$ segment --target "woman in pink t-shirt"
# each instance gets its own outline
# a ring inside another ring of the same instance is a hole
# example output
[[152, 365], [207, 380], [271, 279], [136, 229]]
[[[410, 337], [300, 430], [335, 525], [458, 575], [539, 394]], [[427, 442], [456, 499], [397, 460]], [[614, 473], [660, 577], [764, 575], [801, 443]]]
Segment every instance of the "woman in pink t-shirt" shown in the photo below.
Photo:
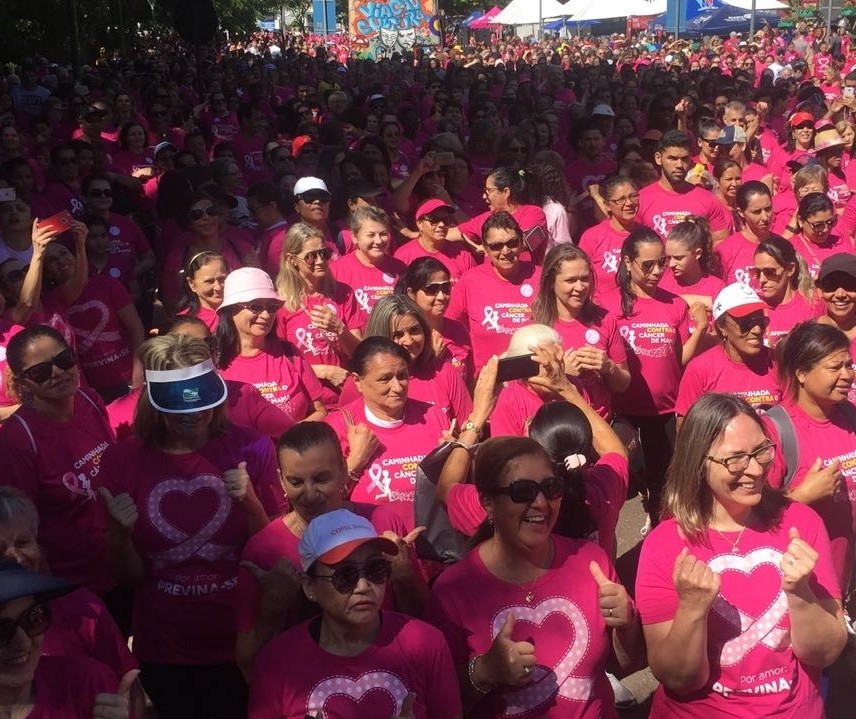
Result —
[[572, 243], [554, 246], [546, 255], [538, 291], [532, 310], [535, 321], [555, 329], [561, 338], [561, 345], [565, 351], [565, 370], [578, 379], [587, 392], [594, 408], [604, 419], [611, 416], [612, 394], [619, 394], [629, 387], [630, 377], [625, 350], [614, 316], [594, 304], [591, 297], [596, 285], [589, 257]]
[[176, 314], [197, 317], [203, 321], [212, 333], [216, 330], [219, 319], [217, 312], [223, 300], [224, 285], [229, 269], [223, 254], [215, 251], [202, 251], [190, 257], [184, 270], [184, 289], [183, 296], [178, 305]]
[[[236, 649], [237, 661], [248, 681], [252, 678], [254, 660], [259, 650], [276, 635], [299, 622], [316, 614], [319, 608], [302, 593], [299, 574], [301, 570], [298, 543], [311, 519], [329, 512], [344, 508], [368, 519], [379, 533], [394, 537], [402, 550], [396, 557], [384, 607], [416, 616], [422, 612], [427, 595], [427, 588], [419, 572], [415, 570], [415, 548], [400, 517], [388, 507], [344, 500], [348, 480], [348, 470], [339, 441], [333, 429], [327, 423], [303, 422], [283, 434], [276, 444], [282, 484], [291, 510], [254, 535], [244, 548], [238, 578], [237, 614], [238, 630]], [[370, 448], [370, 434], [355, 426], [350, 434], [356, 455]]]
[[838, 216], [842, 213], [852, 194], [843, 166], [844, 140], [833, 127], [829, 127], [817, 132], [814, 139], [815, 154], [818, 164], [828, 172], [828, 195], [832, 201]]
[[730, 223], [730, 230], [735, 231], [742, 229], [743, 223], [737, 210], [736, 201], [737, 192], [742, 182], [742, 169], [739, 163], [727, 157], [720, 157], [715, 163], [713, 169], [713, 176], [717, 183], [714, 189], [714, 193], [723, 206]]
[[653, 699], [652, 716], [680, 719], [769, 716], [797, 719], [820, 719], [824, 716], [820, 687], [822, 669], [833, 662], [847, 641], [840, 591], [830, 560], [830, 543], [816, 513], [770, 489], [766, 479], [777, 450], [753, 409], [739, 397], [714, 393], [704, 396], [690, 409], [680, 433], [664, 496], [665, 520], [645, 538], [639, 563], [636, 594], [644, 628], [649, 665], [660, 684]]
[[[785, 488], [789, 497], [811, 506], [822, 518], [830, 539], [832, 562], [841, 587], [849, 588], [853, 573], [856, 532], [856, 505], [849, 499], [856, 491], [856, 468], [851, 460], [856, 456], [856, 428], [851, 419], [850, 407], [845, 405], [855, 377], [849, 339], [835, 326], [807, 321], [797, 326], [778, 345], [776, 351], [777, 370], [783, 395], [782, 406], [793, 427], [796, 448], [785, 446], [786, 439], [771, 427], [771, 437], [781, 447], [770, 480], [777, 485], [788, 479]], [[794, 458], [795, 467], [788, 463], [788, 456]]]
[[445, 316], [454, 289], [450, 272], [444, 264], [432, 257], [420, 257], [410, 263], [395, 288], [395, 293], [409, 297], [421, 309], [430, 330], [430, 341], [438, 357], [442, 360], [450, 362], [468, 385], [473, 380], [473, 361], [472, 342], [467, 329], [463, 324]]
[[791, 241], [796, 251], [805, 260], [811, 278], [816, 278], [823, 260], [829, 256], [843, 252], [853, 252], [856, 245], [853, 237], [842, 237], [831, 233], [838, 221], [833, 204], [827, 195], [819, 193], [812, 193], [807, 195], [800, 201], [797, 213], [799, 232], [793, 235]]
[[772, 234], [769, 239], [759, 244], [756, 249], [753, 276], [760, 296], [766, 305], [768, 324], [764, 341], [771, 348], [798, 323], [814, 319], [822, 313], [822, 309], [816, 299], [812, 280], [808, 273], [805, 263], [797, 254], [792, 243]]
[[192, 718], [241, 716], [246, 706], [246, 684], [235, 662], [235, 603], [239, 556], [247, 540], [287, 506], [277, 478], [275, 450], [269, 438], [230, 424], [226, 412], [227, 389], [210, 359], [210, 350], [204, 341], [181, 335], [166, 335], [148, 340], [140, 354], [146, 373], [146, 391], [141, 395], [134, 420], [134, 435], [116, 445], [103, 456], [98, 492], [111, 519], [107, 534], [113, 573], [134, 590], [133, 650], [141, 665], [143, 686], [161, 716], [180, 716]]
[[[620, 301], [608, 307], [616, 316], [620, 334], [625, 341], [631, 380], [627, 390], [614, 398], [614, 407], [639, 433], [645, 464], [644, 480], [648, 498], [648, 509], [652, 524], [659, 520], [659, 497], [674, 442], [675, 402], [682, 369], [694, 355], [708, 324], [707, 310], [701, 302], [695, 302], [690, 308], [681, 298], [658, 288], [668, 262], [662, 240], [651, 230], [645, 228], [632, 231], [622, 246], [622, 259], [617, 280], [620, 291]], [[690, 309], [698, 330], [690, 336], [689, 329]]]
[[771, 235], [772, 197], [769, 188], [761, 181], [750, 181], [740, 186], [737, 194], [736, 203], [738, 213], [743, 223], [743, 229], [734, 233], [714, 247], [722, 267], [722, 278], [728, 284], [739, 282], [749, 284], [754, 263], [754, 253], [758, 244], [768, 239]]
[[607, 554], [595, 543], [552, 534], [561, 514], [565, 488], [562, 476], [553, 460], [535, 440], [523, 437], [495, 437], [481, 444], [475, 463], [474, 483], [487, 516], [473, 539], [474, 548], [456, 565], [448, 569], [435, 581], [426, 619], [443, 631], [458, 669], [460, 690], [467, 717], [499, 717], [513, 707], [516, 714], [548, 718], [616, 717], [613, 694], [604, 670], [608, 661], [623, 671], [632, 670], [642, 657], [640, 624], [632, 601], [620, 584]]
[[618, 175], [614, 175], [603, 182], [599, 189], [600, 198], [604, 201], [608, 216], [598, 224], [586, 230], [579, 239], [579, 247], [589, 256], [596, 281], [593, 288], [595, 301], [602, 304], [601, 299], [605, 296], [617, 293], [615, 278], [620, 262], [622, 243], [630, 232], [641, 225], [636, 221], [639, 207], [639, 195], [637, 186], [628, 178]]
[[218, 363], [224, 377], [228, 379], [244, 381], [255, 385], [265, 398], [285, 412], [296, 421], [321, 419], [326, 415], [321, 384], [300, 351], [291, 343], [281, 341], [273, 335], [277, 316], [283, 304], [268, 274], [259, 268], [243, 267], [228, 274], [224, 286], [224, 298], [219, 309], [220, 321], [215, 335], [218, 347]]
[[[673, 227], [665, 244], [665, 251], [669, 258], [669, 270], [661, 280], [660, 288], [679, 296], [689, 305], [700, 301], [710, 313], [712, 309], [713, 299], [726, 286], [720, 276], [722, 272], [717, 254], [712, 251], [709, 225], [705, 217], [691, 216]], [[702, 341], [701, 351], [711, 345], [712, 338], [709, 333]], [[695, 323], [690, 321], [690, 332], [696, 332]]]
[[454, 668], [443, 634], [422, 621], [382, 609], [386, 586], [393, 573], [393, 562], [401, 547], [385, 536], [379, 536], [369, 520], [346, 509], [337, 509], [311, 519], [298, 545], [304, 593], [321, 608], [321, 615], [291, 628], [268, 643], [258, 656], [251, 688], [249, 719], [320, 716], [350, 719], [407, 717], [411, 719], [461, 719], [461, 708]]
[[[797, 169], [792, 178], [793, 192], [787, 191], [777, 192], [773, 197], [773, 216], [771, 222], [771, 230], [785, 239], [789, 239], [799, 230], [797, 213], [799, 202], [807, 195], [813, 193], [821, 193], [825, 194], [829, 191], [828, 174], [824, 169], [816, 164], [812, 164]], [[847, 225], [847, 211], [841, 217], [842, 226]], [[799, 166], [795, 163], [790, 163], [794, 168]]]
[[[836, 327], [846, 334], [851, 344], [851, 356], [856, 356], [856, 258], [847, 252], [829, 257], [822, 263], [817, 282], [817, 287], [826, 312], [818, 318], [818, 322]], [[856, 377], [847, 398], [852, 402], [856, 401]]]
[[338, 283], [331, 272], [330, 263], [332, 252], [325, 244], [324, 234], [315, 227], [301, 222], [291, 226], [285, 236], [276, 283], [279, 294], [285, 301], [278, 315], [277, 337], [296, 346], [302, 352], [325, 389], [325, 402], [335, 404], [347, 373], [343, 366], [361, 339], [367, 317], [356, 301], [353, 292], [346, 285]]

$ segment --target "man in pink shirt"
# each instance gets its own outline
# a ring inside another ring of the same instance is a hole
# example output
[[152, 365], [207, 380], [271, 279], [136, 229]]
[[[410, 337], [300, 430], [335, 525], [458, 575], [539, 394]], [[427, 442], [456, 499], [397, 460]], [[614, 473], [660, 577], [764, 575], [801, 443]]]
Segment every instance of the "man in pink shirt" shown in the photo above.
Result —
[[691, 215], [706, 217], [710, 225], [713, 246], [729, 235], [729, 223], [723, 206], [709, 190], [688, 183], [686, 179], [690, 167], [691, 153], [689, 140], [686, 134], [676, 129], [663, 134], [655, 154], [655, 160], [661, 171], [660, 181], [644, 188], [640, 193], [638, 221], [656, 231], [664, 241], [674, 226]]

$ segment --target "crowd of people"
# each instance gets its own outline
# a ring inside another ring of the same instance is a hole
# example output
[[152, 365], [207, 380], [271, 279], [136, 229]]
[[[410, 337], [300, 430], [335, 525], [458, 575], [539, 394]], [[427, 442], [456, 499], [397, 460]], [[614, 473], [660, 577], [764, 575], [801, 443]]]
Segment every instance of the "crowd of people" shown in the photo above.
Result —
[[[263, 35], [196, 54], [169, 38], [132, 58], [103, 57], [76, 72], [40, 58], [0, 72], [0, 561], [0, 717], [212, 719], [455, 719], [461, 717], [613, 718], [630, 702], [620, 678], [648, 666], [658, 681], [650, 716], [822, 718], [829, 695], [853, 688], [833, 670], [856, 653], [852, 623], [856, 531], [856, 51], [847, 32], [763, 27], [756, 35], [688, 41], [617, 35], [419, 48], [374, 62], [344, 42]], [[647, 514], [634, 586], [623, 586], [616, 569], [616, 526], [624, 501], [639, 494]]]

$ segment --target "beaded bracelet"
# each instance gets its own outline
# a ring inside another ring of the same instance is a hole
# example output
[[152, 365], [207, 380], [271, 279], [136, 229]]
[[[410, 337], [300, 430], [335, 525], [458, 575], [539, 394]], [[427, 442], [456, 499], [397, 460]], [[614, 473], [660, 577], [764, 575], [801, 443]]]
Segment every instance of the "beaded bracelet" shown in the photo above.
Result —
[[484, 655], [476, 655], [469, 661], [468, 669], [469, 680], [472, 687], [478, 692], [482, 694], [488, 694], [493, 690], [493, 686], [485, 686], [478, 683], [475, 676], [475, 668], [476, 662]]

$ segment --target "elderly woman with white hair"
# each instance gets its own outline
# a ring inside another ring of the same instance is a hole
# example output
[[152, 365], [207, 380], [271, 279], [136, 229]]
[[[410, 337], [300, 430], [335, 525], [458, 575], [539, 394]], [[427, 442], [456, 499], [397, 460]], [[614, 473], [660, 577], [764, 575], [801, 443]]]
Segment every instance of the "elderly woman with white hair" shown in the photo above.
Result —
[[[490, 416], [492, 436], [508, 435], [517, 436], [527, 436], [528, 423], [537, 410], [545, 403], [559, 399], [559, 386], [565, 384], [562, 376], [551, 371], [545, 357], [557, 353], [562, 356], [561, 337], [556, 329], [540, 324], [530, 324], [516, 331], [498, 365], [498, 381], [505, 383], [499, 392], [495, 407]], [[587, 402], [589, 394], [575, 379], [571, 379]], [[527, 372], [525, 360], [527, 356], [531, 358], [527, 377], [523, 373]], [[513, 358], [520, 359], [516, 362], [505, 362]], [[534, 377], [540, 378], [533, 382]]]

